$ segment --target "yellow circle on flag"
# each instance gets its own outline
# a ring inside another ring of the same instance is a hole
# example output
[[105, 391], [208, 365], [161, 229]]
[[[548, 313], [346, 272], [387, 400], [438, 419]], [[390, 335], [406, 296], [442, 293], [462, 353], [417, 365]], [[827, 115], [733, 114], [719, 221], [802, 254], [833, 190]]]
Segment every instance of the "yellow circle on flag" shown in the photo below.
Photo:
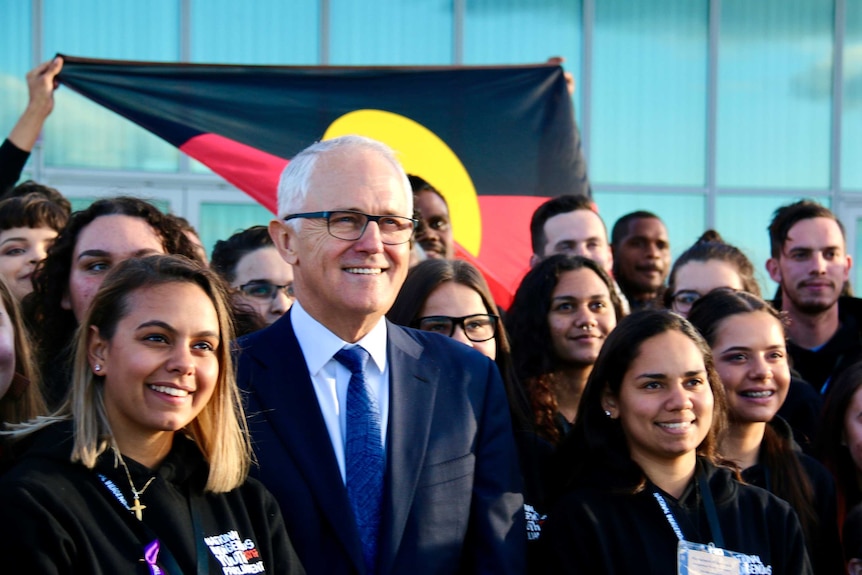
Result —
[[402, 115], [380, 110], [365, 109], [351, 112], [340, 117], [331, 124], [323, 136], [323, 140], [351, 134], [362, 135], [385, 143], [395, 151], [398, 158], [407, 173], [417, 175], [431, 183], [445, 198], [449, 207], [454, 239], [473, 256], [478, 256], [482, 238], [481, 215], [475, 188], [468, 173], [457, 156], [442, 139], [421, 124]]

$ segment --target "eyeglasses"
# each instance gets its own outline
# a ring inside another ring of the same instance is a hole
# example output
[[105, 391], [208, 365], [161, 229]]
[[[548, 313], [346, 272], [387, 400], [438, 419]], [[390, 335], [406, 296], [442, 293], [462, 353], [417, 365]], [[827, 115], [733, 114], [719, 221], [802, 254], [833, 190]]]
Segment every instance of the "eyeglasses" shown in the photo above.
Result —
[[378, 224], [382, 243], [388, 245], [398, 245], [408, 242], [413, 236], [414, 230], [417, 224], [417, 220], [407, 217], [388, 215], [371, 215], [355, 211], [322, 211], [315, 212], [292, 214], [283, 218], [285, 222], [295, 219], [326, 219], [329, 234], [338, 239], [349, 241], [355, 241], [360, 239], [364, 233], [370, 220]]
[[[681, 290], [671, 295], [675, 311], [681, 312], [687, 314], [691, 309], [694, 303], [705, 295], [693, 290]], [[713, 289], [706, 293], [710, 293], [720, 291], [734, 292], [741, 291], [734, 288], [728, 287], [718, 287]]]
[[674, 307], [677, 311], [688, 312], [696, 301], [702, 297], [702, 294], [693, 290], [680, 290], [672, 295], [672, 299]]
[[263, 282], [255, 281], [239, 286], [239, 290], [244, 294], [250, 297], [258, 299], [275, 299], [278, 293], [284, 292], [288, 298], [295, 299], [295, 296], [292, 283], [285, 285], [278, 285], [268, 282]]
[[461, 317], [454, 317], [438, 315], [422, 317], [415, 321], [415, 326], [424, 331], [433, 332], [452, 337], [457, 326], [461, 327], [469, 340], [477, 343], [486, 341], [495, 337], [499, 316], [488, 314], [474, 314]]

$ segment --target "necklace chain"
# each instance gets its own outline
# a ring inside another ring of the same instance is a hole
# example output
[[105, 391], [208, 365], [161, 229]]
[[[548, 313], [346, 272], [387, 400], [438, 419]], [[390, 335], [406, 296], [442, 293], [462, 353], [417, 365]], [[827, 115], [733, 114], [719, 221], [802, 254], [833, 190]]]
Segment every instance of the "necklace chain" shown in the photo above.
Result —
[[147, 507], [141, 504], [140, 498], [143, 494], [156, 478], [155, 475], [148, 480], [140, 490], [140, 491], [136, 489], [132, 480], [130, 472], [123, 458], [122, 454], [118, 454], [118, 459], [125, 472], [133, 495], [134, 504], [128, 508], [136, 517], [140, 522], [142, 519], [142, 511]]

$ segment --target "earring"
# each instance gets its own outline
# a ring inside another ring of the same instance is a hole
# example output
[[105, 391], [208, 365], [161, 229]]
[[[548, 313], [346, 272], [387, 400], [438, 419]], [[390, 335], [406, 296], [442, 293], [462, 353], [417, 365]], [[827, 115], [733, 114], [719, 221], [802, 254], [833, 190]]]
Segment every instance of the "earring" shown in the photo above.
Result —
[[611, 416], [611, 412], [607, 410], [604, 411], [605, 416], [610, 418]]
[[99, 372], [102, 370], [101, 365], [97, 363], [97, 364], [94, 365], [94, 371], [98, 373]]

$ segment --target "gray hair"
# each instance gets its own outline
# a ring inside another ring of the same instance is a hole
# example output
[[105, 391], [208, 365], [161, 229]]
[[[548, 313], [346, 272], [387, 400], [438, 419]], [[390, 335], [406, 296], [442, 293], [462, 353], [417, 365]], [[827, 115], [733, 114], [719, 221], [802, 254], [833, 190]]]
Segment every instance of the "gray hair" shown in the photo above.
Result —
[[411, 187], [405, 171], [398, 161], [393, 150], [383, 143], [363, 136], [353, 135], [348, 135], [317, 142], [298, 153], [288, 164], [281, 175], [277, 189], [278, 199], [278, 215], [280, 219], [287, 215], [301, 211], [310, 190], [310, 182], [317, 160], [324, 154], [333, 150], [347, 148], [362, 149], [377, 153], [390, 162], [400, 176], [410, 212], [407, 216], [412, 216], [413, 196]]

